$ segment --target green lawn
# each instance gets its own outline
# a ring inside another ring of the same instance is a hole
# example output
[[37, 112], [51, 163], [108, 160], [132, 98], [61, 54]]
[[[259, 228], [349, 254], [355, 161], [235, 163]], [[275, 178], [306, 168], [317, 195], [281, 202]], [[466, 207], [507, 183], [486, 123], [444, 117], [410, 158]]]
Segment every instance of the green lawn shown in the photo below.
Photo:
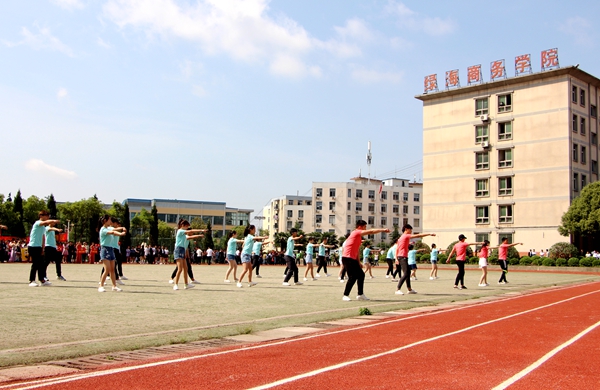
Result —
[[[53, 287], [28, 287], [29, 264], [0, 264], [0, 366], [8, 366], [90, 355], [100, 353], [200, 340], [285, 326], [303, 324], [358, 315], [359, 307], [367, 307], [374, 313], [442, 303], [535, 288], [600, 279], [600, 275], [580, 275], [571, 273], [510, 272], [509, 285], [496, 285], [499, 272], [492, 268], [489, 278], [491, 287], [477, 288], [480, 272], [468, 269], [466, 277], [467, 290], [458, 291], [452, 288], [456, 270], [440, 270], [440, 280], [430, 281], [424, 264], [418, 272], [419, 280], [412, 283], [417, 295], [394, 296], [395, 284], [384, 277], [386, 267], [377, 267], [374, 272], [376, 278], [365, 280], [365, 294], [373, 300], [366, 302], [342, 302], [343, 285], [337, 278], [338, 267], [330, 268], [333, 276], [299, 286], [281, 286], [283, 266], [265, 266], [261, 268], [262, 279], [253, 279], [260, 284], [251, 288], [223, 283], [226, 265], [194, 266], [195, 276], [202, 283], [193, 289], [174, 291], [168, 281], [174, 266], [156, 265], [124, 265], [124, 273], [129, 279], [120, 294], [111, 292], [109, 282], [106, 294], [97, 291], [101, 265], [73, 264], [62, 265], [66, 282], [56, 281], [53, 263], [47, 268]], [[355, 286], [350, 298], [357, 296]], [[301, 281], [304, 271], [301, 267]]]

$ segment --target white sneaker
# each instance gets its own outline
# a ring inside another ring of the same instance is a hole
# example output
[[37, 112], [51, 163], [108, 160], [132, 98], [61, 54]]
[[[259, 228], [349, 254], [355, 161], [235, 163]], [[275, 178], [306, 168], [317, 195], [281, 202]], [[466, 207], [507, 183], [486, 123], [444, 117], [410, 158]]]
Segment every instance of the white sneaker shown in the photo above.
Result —
[[250, 282], [248, 285], [248, 287], [252, 287], [258, 284], [255, 282]]
[[392, 282], [398, 282], [398, 279], [392, 279]]
[[283, 282], [282, 285], [285, 286], [290, 286], [290, 283], [288, 282]]
[[99, 287], [98, 290], [98, 292], [105, 292], [106, 291], [104, 287]]
[[117, 292], [121, 292], [122, 290], [121, 288], [117, 287], [112, 287], [112, 291]]
[[200, 284], [200, 282], [196, 280], [192, 280], [192, 282], [190, 283], [195, 284]]
[[169, 284], [174, 284], [174, 280], [172, 278], [170, 281], [169, 279]]
[[195, 287], [195, 285], [191, 283], [188, 283], [185, 287], [185, 289], [190, 289]]
[[303, 283], [301, 282], [295, 282], [294, 285], [303, 285]]
[[431, 280], [435, 280], [435, 278], [433, 277], [428, 278]]
[[305, 281], [309, 281], [308, 280], [306, 277], [302, 279]]
[[346, 281], [343, 279], [338, 280], [341, 282], [339, 283], [343, 283]]
[[332, 275], [330, 274], [326, 274], [326, 277], [330, 277]]
[[374, 279], [375, 277], [374, 276], [370, 276], [370, 279]]
[[311, 279], [314, 281], [315, 281], [319, 280], [316, 278]]
[[315, 274], [316, 279], [317, 278], [320, 278], [320, 274], [316, 273], [318, 274]]
[[390, 278], [390, 275], [387, 275], [384, 277], [389, 278]]
[[412, 280], [417, 281], [418, 280], [417, 277], [413, 277], [415, 278]]
[[404, 293], [400, 290], [398, 290], [394, 293], [397, 295], [404, 295]]
[[479, 287], [485, 287], [489, 285], [486, 283], [481, 283], [483, 284], [478, 284]]
[[237, 284], [236, 284], [238, 288], [242, 288], [243, 286], [241, 282], [237, 282]]
[[362, 294], [357, 296], [357, 300], [363, 301], [367, 301], [370, 300], [366, 295]]
[[52, 284], [52, 283], [48, 281], [43, 281], [45, 282], [41, 283], [41, 286], [51, 286]]
[[179, 288], [177, 284], [176, 283], [173, 287], [173, 290], [179, 290]]
[[414, 290], [410, 290], [406, 293], [411, 294], [416, 294], [418, 293]]
[[231, 283], [231, 281], [227, 279], [226, 280], [225, 278], [224, 283]]
[[257, 275], [254, 277], [258, 278], [262, 278], [262, 276], [261, 275]]
[[123, 285], [125, 284], [119, 279], [117, 279], [116, 282], [116, 284]]
[[345, 301], [351, 301], [351, 298], [347, 296], [343, 296], [342, 300]]
[[120, 279], [124, 280], [128, 280], [129, 279], [125, 276], [120, 276]]

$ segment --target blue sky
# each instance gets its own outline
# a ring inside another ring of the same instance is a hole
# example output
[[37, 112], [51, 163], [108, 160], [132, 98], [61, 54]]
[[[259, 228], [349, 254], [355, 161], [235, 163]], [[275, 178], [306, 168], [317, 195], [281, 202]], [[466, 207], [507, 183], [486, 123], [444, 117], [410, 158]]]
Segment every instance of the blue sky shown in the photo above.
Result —
[[592, 16], [600, 14], [599, 1], [579, 1], [576, 7], [564, 1], [520, 1], [488, 2], [475, 1], [229, 0], [10, 0], [0, 3], [0, 132], [2, 139], [0, 181], [0, 193], [22, 191], [24, 197], [54, 194], [57, 201], [74, 201], [97, 194], [104, 203], [132, 198], [173, 198], [228, 202], [228, 206], [261, 210], [270, 198], [286, 194], [308, 194], [313, 181], [346, 181], [360, 172], [367, 176], [366, 143], [372, 141], [372, 177], [422, 178], [422, 104], [413, 97], [423, 92], [423, 76], [436, 73], [442, 89], [445, 71], [459, 69], [462, 85], [466, 84], [466, 67], [482, 63], [483, 79], [489, 81], [489, 63], [505, 58], [509, 77], [514, 75], [514, 57], [531, 53], [534, 72], [540, 71], [540, 51], [557, 47], [561, 66], [580, 64], [581, 69], [600, 77], [599, 29]]

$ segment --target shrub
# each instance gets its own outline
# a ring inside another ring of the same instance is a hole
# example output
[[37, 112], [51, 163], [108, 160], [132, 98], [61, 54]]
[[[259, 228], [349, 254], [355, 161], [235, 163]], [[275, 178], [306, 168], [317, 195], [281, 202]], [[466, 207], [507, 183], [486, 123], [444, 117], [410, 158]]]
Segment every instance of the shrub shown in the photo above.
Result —
[[540, 257], [536, 256], [533, 256], [531, 260], [531, 265], [537, 266], [541, 265], [542, 261]]
[[447, 255], [445, 254], [438, 254], [438, 263], [445, 263], [445, 262], [447, 259]]
[[585, 257], [580, 260], [579, 265], [581, 267], [590, 267], [593, 265], [593, 261], [592, 259], [588, 257]]
[[520, 258], [519, 264], [524, 265], [531, 265], [532, 263], [532, 258], [528, 256], [524, 256]]
[[566, 259], [565, 259], [560, 258], [556, 259], [556, 266], [558, 267], [562, 267], [567, 265], [568, 264]]
[[428, 254], [432, 251], [431, 250], [430, 246], [422, 241], [417, 241], [414, 245], [414, 249], [416, 250], [425, 249], [425, 251], [420, 253], [424, 253]]
[[593, 259], [592, 264], [592, 266], [596, 267], [600, 266], [600, 259]]
[[372, 313], [369, 308], [364, 307], [360, 307], [362, 308], [359, 308], [359, 315], [372, 315]]
[[488, 263], [491, 265], [498, 265], [498, 259], [497, 255], [493, 255], [488, 257]]
[[556, 264], [555, 259], [551, 258], [544, 258], [542, 262], [542, 265], [545, 266], [549, 266], [549, 267], [557, 265]]
[[519, 259], [515, 258], [509, 258], [508, 260], [508, 264], [513, 265], [518, 265], [519, 263]]
[[[575, 257], [572, 257], [568, 259], [568, 266], [575, 267], [579, 266], [580, 261], [579, 260], [579, 259]], [[558, 265], [558, 262], [557, 263]]]
[[553, 259], [561, 258], [568, 259], [577, 256], [578, 252], [577, 247], [569, 243], [565, 242], [560, 242], [553, 245], [552, 246], [549, 251], [549, 257]]
[[422, 263], [426, 263], [430, 262], [430, 255], [429, 253], [428, 253], [421, 254], [420, 259], [420, 260]]
[[478, 264], [479, 260], [479, 258], [475, 256], [468, 258], [468, 263], [471, 264]]

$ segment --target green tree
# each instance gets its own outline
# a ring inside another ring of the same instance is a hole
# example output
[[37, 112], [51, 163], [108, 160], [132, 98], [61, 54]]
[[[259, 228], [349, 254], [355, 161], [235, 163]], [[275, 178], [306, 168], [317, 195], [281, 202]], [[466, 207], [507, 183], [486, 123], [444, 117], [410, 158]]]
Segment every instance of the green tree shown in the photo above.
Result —
[[14, 198], [13, 205], [13, 210], [17, 216], [17, 223], [13, 226], [12, 234], [17, 237], [24, 238], [26, 237], [26, 233], [25, 228], [23, 222], [24, 222], [24, 218], [23, 201], [21, 195], [20, 188]]
[[208, 222], [207, 226], [207, 230], [204, 234], [203, 241], [204, 250], [209, 248], [214, 249], [214, 244], [212, 234], [212, 226], [210, 222]]
[[559, 233], [564, 236], [572, 235], [591, 236], [597, 236], [600, 232], [600, 182], [595, 182], [589, 184], [583, 188], [579, 196], [573, 200], [567, 212], [562, 216], [561, 223], [558, 229]]
[[5, 202], [4, 195], [0, 194], [0, 224], [7, 226], [7, 231], [2, 231], [8, 235], [16, 236], [15, 232], [19, 223], [19, 219], [18, 215], [14, 210], [14, 205], [10, 197]]
[[[279, 248], [280, 251], [284, 250], [287, 246], [287, 240], [290, 236], [291, 235], [287, 232], [276, 232], [274, 236], [274, 244], [275, 248]], [[238, 232], [238, 237], [240, 237], [239, 233]]]
[[49, 197], [48, 196], [46, 207], [47, 205], [47, 210], [52, 218], [54, 218], [58, 217], [58, 211], [55, 199], [52, 193]]
[[123, 253], [126, 248], [131, 246], [132, 242], [130, 216], [130, 212], [129, 207], [127, 202], [123, 207], [122, 220], [122, 226], [127, 229], [125, 236], [121, 237], [121, 253]]
[[74, 202], [68, 202], [57, 205], [60, 220], [65, 222], [69, 222], [71, 230], [69, 239], [75, 241], [98, 242], [98, 237], [97, 226], [100, 215], [105, 214], [103, 205], [94, 194], [93, 197]]
[[578, 251], [577, 247], [569, 243], [565, 242], [559, 242], [552, 245], [549, 251], [548, 257], [555, 259], [561, 258], [563, 259], [567, 259], [578, 256]]
[[397, 241], [401, 235], [398, 228], [398, 225], [394, 225], [394, 230], [391, 232], [390, 237], [390, 245], [393, 246]]
[[43, 210], [47, 210], [47, 206], [45, 200], [41, 199], [36, 196], [32, 195], [23, 202], [23, 220], [26, 231], [30, 231], [33, 225], [39, 218], [39, 212]]
[[132, 231], [132, 236], [140, 240], [144, 240], [148, 238], [148, 230], [150, 226], [150, 222], [152, 217], [150, 213], [146, 210], [142, 208], [139, 213], [138, 213], [130, 220]]
[[151, 212], [152, 218], [150, 224], [150, 244], [154, 246], [154, 245], [158, 245], [159, 232], [158, 225], [158, 214], [157, 210], [156, 205], [153, 205], [152, 208]]

